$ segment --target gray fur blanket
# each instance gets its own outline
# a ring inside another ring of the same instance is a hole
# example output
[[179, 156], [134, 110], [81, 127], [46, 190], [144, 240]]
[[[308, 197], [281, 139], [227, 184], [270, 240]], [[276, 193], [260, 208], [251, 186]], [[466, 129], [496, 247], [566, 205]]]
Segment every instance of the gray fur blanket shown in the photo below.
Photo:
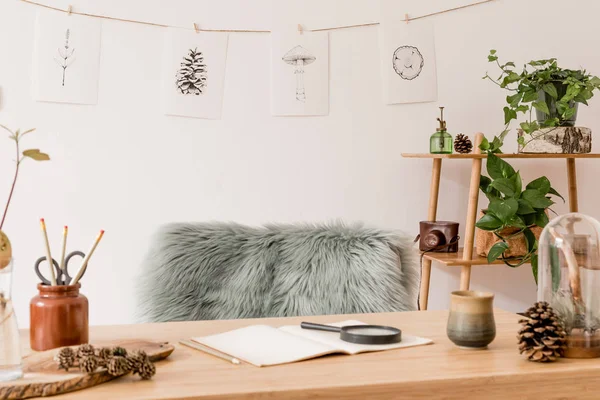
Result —
[[154, 238], [142, 269], [137, 290], [138, 308], [138, 320], [146, 322], [225, 319], [383, 312], [417, 310], [419, 273], [418, 260], [410, 238], [400, 234], [338, 223], [329, 225], [274, 225], [258, 228], [229, 223], [179, 223], [164, 226]]

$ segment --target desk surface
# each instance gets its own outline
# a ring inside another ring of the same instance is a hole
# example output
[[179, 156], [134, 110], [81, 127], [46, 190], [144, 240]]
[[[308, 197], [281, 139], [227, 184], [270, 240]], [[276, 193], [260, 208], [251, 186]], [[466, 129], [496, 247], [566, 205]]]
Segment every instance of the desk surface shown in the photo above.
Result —
[[[565, 359], [549, 364], [539, 364], [526, 361], [518, 353], [516, 343], [519, 316], [500, 310], [496, 310], [497, 337], [487, 350], [460, 350], [447, 339], [445, 332], [447, 311], [432, 311], [355, 315], [350, 318], [370, 323], [398, 326], [408, 333], [434, 339], [432, 345], [351, 356], [338, 355], [278, 366], [259, 368], [246, 364], [237, 366], [195, 350], [179, 345], [169, 359], [157, 364], [157, 374], [153, 380], [144, 382], [130, 376], [86, 390], [56, 397], [62, 399], [84, 398], [88, 400], [131, 399], [312, 399], [459, 399], [484, 398], [489, 400], [517, 398], [522, 399], [597, 399], [600, 394], [600, 360], [581, 360]], [[91, 327], [91, 341], [137, 338], [176, 343], [179, 339], [212, 334], [256, 323], [278, 326], [308, 320], [319, 322], [333, 322], [349, 318], [342, 316], [320, 316], [304, 318], [216, 321]]]

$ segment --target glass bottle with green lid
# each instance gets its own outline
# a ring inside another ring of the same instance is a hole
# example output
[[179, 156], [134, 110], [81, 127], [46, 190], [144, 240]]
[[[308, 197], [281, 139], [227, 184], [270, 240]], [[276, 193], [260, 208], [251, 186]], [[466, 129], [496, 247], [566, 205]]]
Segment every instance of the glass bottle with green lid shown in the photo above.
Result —
[[440, 118], [437, 118], [440, 124], [435, 133], [431, 135], [430, 140], [430, 153], [435, 154], [451, 154], [453, 145], [452, 140], [452, 136], [447, 132], [446, 127], [446, 122], [443, 118], [443, 111], [444, 107], [439, 107], [441, 115]]

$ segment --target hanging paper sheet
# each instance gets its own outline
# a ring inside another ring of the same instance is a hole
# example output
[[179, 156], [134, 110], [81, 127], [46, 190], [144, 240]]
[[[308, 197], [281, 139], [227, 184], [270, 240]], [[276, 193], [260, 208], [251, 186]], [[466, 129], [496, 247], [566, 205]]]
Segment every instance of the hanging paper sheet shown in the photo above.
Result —
[[301, 34], [297, 31], [276, 31], [271, 34], [272, 45], [271, 50], [271, 104], [272, 114], [278, 116], [294, 116], [327, 115], [329, 111], [329, 62], [328, 32], [305, 32]]
[[37, 13], [34, 48], [32, 89], [34, 99], [38, 101], [85, 104], [96, 104], [98, 95], [99, 68], [102, 20], [42, 10]]
[[212, 119], [220, 119], [223, 100], [225, 69], [228, 35], [224, 33], [184, 31], [180, 29], [169, 29], [165, 35], [163, 62], [163, 74], [162, 97], [165, 114], [170, 115]]
[[384, 19], [380, 27], [380, 52], [384, 102], [388, 104], [429, 102], [437, 100], [437, 76], [433, 25], [427, 21], [419, 20], [406, 23], [398, 18], [394, 20]]

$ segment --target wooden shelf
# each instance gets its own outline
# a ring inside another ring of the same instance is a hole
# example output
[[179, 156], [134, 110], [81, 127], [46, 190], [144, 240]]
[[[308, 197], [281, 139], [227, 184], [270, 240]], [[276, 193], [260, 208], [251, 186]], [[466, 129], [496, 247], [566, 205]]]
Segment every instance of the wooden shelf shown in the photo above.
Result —
[[[518, 158], [529, 159], [533, 158], [546, 159], [575, 159], [596, 158], [600, 158], [600, 153], [563, 154], [562, 153], [556, 154], [522, 153], [508, 153], [506, 154], [495, 154], [501, 158]], [[487, 158], [486, 154], [441, 154], [419, 153], [401, 153], [401, 156], [405, 158], [414, 158], [437, 159], [466, 159]]]
[[463, 248], [460, 248], [458, 252], [450, 253], [440, 253], [430, 252], [425, 254], [424, 258], [432, 261], [441, 263], [447, 266], [472, 266], [495, 265], [504, 264], [504, 262], [500, 260], [496, 260], [491, 264], [488, 262], [486, 257], [482, 257], [476, 254], [475, 248], [473, 251], [473, 260], [463, 260]]

